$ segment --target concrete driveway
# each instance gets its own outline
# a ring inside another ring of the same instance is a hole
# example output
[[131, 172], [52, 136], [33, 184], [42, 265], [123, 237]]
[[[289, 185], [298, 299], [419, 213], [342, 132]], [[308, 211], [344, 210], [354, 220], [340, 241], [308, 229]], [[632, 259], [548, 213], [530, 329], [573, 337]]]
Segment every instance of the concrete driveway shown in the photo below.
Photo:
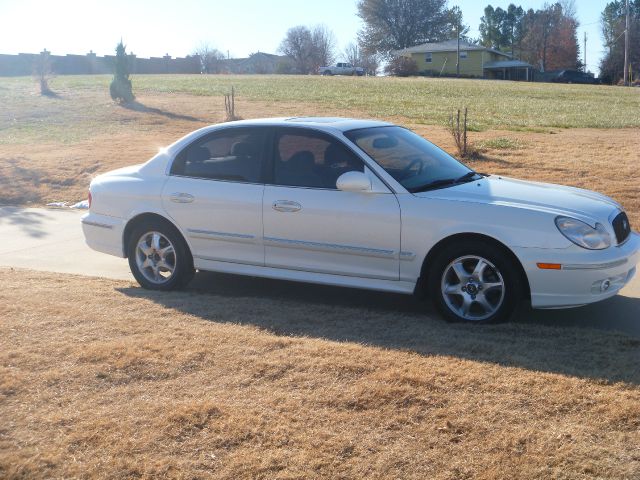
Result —
[[69, 273], [118, 279], [134, 280], [129, 271], [127, 260], [100, 254], [88, 248], [85, 243], [79, 218], [86, 212], [80, 210], [0, 207], [0, 266], [6, 266], [54, 272]]
[[[94, 252], [85, 245], [79, 219], [84, 212], [75, 210], [8, 207], [0, 207], [0, 267], [11, 267], [109, 278], [123, 280], [133, 280], [126, 260]], [[201, 273], [196, 276], [191, 288], [220, 293], [220, 284], [224, 284], [222, 293], [249, 295], [253, 294], [283, 296], [302, 299], [309, 298], [309, 289], [315, 289], [313, 295], [316, 299], [320, 297], [331, 303], [398, 308], [405, 311], [424, 311], [424, 305], [405, 296], [327, 287], [292, 284], [273, 280], [241, 278], [228, 275]], [[640, 274], [614, 298], [595, 304], [568, 310], [541, 310], [528, 312], [520, 321], [561, 326], [582, 326], [610, 330], [617, 330], [640, 337]]]

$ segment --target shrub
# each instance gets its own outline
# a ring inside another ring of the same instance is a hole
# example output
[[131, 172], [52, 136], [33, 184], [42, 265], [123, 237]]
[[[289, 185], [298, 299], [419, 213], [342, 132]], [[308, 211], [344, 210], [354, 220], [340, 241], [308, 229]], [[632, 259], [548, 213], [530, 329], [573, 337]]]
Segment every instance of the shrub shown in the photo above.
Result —
[[126, 52], [126, 48], [121, 40], [116, 49], [116, 55], [114, 67], [114, 76], [110, 86], [110, 95], [113, 100], [122, 103], [131, 103], [135, 98], [132, 91], [132, 83], [129, 77], [129, 60]]
[[53, 77], [52, 73], [50, 52], [44, 49], [36, 59], [33, 68], [33, 75], [39, 85], [41, 95], [55, 95], [49, 87], [49, 80]]
[[469, 146], [467, 140], [467, 116], [468, 110], [465, 106], [463, 117], [461, 122], [461, 112], [459, 108], [456, 113], [449, 116], [448, 129], [454, 140], [457, 150], [459, 158], [469, 158], [476, 150]]
[[293, 68], [292, 64], [288, 61], [282, 61], [277, 64], [276, 69], [276, 73], [279, 74], [292, 74], [293, 72]]
[[418, 71], [418, 67], [416, 61], [411, 58], [402, 56], [398, 56], [393, 58], [388, 64], [385, 68], [385, 72], [390, 75], [398, 76], [403, 77], [413, 76], [417, 75]]
[[240, 116], [236, 115], [235, 108], [235, 93], [234, 88], [232, 85], [230, 94], [224, 94], [225, 110], [225, 122], [239, 120], [243, 119]]

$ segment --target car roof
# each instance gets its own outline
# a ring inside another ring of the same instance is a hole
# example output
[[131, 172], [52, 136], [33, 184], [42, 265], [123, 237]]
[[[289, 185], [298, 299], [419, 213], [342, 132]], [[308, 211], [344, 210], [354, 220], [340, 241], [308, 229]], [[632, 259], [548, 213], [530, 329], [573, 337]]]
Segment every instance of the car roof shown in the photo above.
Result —
[[367, 120], [333, 117], [281, 117], [279, 118], [266, 118], [234, 121], [223, 123], [213, 124], [191, 132], [167, 147], [168, 151], [174, 153], [178, 151], [192, 141], [201, 136], [221, 129], [239, 127], [262, 126], [293, 127], [297, 127], [301, 126], [330, 133], [339, 133], [358, 129], [388, 126], [394, 126], [394, 124], [375, 120]]
[[393, 124], [381, 121], [335, 117], [280, 117], [278, 118], [267, 118], [243, 120], [214, 125], [217, 127], [224, 125], [228, 125], [249, 126], [253, 125], [260, 126], [278, 126], [282, 127], [293, 126], [307, 126], [322, 130], [337, 130], [343, 132], [356, 129], [386, 126], [392, 126]]

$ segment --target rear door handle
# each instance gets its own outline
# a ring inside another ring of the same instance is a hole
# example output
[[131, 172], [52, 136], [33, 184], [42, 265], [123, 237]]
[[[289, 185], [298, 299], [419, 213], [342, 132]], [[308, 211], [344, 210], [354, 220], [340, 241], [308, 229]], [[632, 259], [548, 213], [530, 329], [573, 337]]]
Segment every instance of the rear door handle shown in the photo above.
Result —
[[272, 208], [275, 210], [282, 212], [296, 212], [302, 209], [302, 206], [298, 202], [286, 200], [278, 200], [273, 203]]
[[170, 195], [170, 200], [175, 203], [191, 203], [194, 201], [195, 197], [193, 195], [186, 193], [178, 192]]

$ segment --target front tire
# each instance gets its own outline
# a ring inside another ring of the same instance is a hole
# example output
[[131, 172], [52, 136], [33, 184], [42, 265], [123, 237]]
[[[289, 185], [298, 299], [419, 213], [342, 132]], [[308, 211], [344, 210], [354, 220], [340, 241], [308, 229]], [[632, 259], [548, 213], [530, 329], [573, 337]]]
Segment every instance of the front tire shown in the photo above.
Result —
[[140, 285], [146, 289], [167, 291], [181, 288], [187, 285], [194, 275], [193, 261], [189, 251], [188, 247], [179, 233], [173, 226], [158, 221], [156, 222], [146, 222], [134, 228], [131, 234], [127, 250], [129, 265], [132, 273]]
[[446, 320], [479, 323], [494, 323], [508, 320], [521, 302], [523, 295], [522, 283], [517, 267], [508, 252], [492, 243], [481, 241], [461, 241], [446, 247], [440, 251], [429, 267], [427, 286], [434, 305]]

